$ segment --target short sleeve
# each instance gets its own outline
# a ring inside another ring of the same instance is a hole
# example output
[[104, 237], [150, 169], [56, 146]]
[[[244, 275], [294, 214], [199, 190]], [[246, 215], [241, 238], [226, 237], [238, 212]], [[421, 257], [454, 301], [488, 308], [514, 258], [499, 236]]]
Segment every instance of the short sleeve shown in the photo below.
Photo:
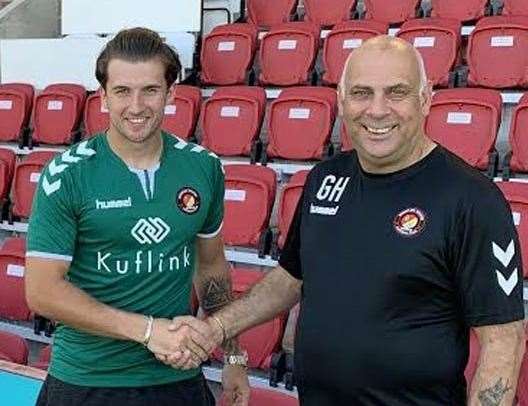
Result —
[[211, 238], [216, 236], [221, 231], [224, 213], [224, 175], [220, 160], [213, 157], [215, 161], [213, 173], [213, 178], [211, 194], [211, 203], [209, 207], [207, 217], [201, 230], [197, 235], [202, 238]]
[[304, 196], [304, 190], [298, 202], [296, 209], [288, 231], [287, 237], [279, 259], [279, 265], [283, 268], [295, 278], [300, 280], [303, 279], [301, 262], [300, 257], [300, 247], [302, 211]]
[[509, 206], [498, 189], [493, 185], [483, 193], [465, 208], [458, 224], [458, 229], [452, 247], [455, 253], [456, 286], [466, 322], [469, 326], [480, 326], [506, 323], [524, 319], [522, 279], [522, 264], [519, 241]]
[[77, 224], [73, 200], [73, 194], [65, 176], [59, 177], [52, 177], [46, 167], [41, 177], [35, 193], [29, 224], [27, 239], [27, 251], [26, 256], [71, 261], [74, 253], [77, 229]]

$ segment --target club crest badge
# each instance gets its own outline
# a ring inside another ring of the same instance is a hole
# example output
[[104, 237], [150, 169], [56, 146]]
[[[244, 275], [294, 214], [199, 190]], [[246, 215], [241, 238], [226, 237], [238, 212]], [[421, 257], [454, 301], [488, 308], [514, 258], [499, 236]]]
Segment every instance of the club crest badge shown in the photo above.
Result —
[[177, 194], [176, 204], [180, 210], [187, 214], [192, 214], [196, 213], [199, 209], [200, 205], [200, 197], [197, 191], [190, 187], [186, 187], [179, 190]]
[[417, 208], [408, 208], [398, 213], [395, 217], [393, 221], [393, 225], [395, 230], [401, 235], [406, 236], [414, 236], [422, 232], [425, 226], [426, 219], [423, 211]]

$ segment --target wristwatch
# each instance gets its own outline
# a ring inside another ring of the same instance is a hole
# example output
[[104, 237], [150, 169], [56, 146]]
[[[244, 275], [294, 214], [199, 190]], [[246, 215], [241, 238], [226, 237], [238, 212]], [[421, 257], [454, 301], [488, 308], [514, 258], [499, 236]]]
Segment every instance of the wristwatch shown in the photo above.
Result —
[[239, 365], [247, 368], [248, 364], [248, 354], [246, 350], [243, 350], [238, 353], [234, 354], [224, 354], [224, 365]]

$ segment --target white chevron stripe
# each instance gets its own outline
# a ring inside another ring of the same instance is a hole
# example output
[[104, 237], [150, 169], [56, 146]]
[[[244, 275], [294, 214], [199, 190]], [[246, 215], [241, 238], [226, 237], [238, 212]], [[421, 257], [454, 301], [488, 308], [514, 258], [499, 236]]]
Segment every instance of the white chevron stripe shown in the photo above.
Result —
[[502, 273], [496, 270], [496, 273], [499, 286], [500, 286], [507, 296], [509, 296], [517, 284], [518, 282], [518, 274], [517, 269], [516, 267], [508, 279], [505, 278]]
[[85, 142], [80, 143], [77, 148], [75, 153], [78, 155], [89, 156], [96, 154], [96, 151], [90, 148], [86, 148], [87, 144], [88, 141], [83, 141]]
[[195, 146], [190, 150], [193, 152], [199, 153], [205, 150], [205, 148], [203, 146], [197, 145]]
[[54, 176], [64, 171], [68, 166], [69, 165], [63, 164], [56, 165], [55, 163], [55, 159], [53, 159], [50, 163], [48, 169], [51, 176]]
[[183, 149], [189, 144], [183, 140], [178, 138], [178, 143], [173, 146], [177, 149], [183, 150], [181, 149]]
[[47, 196], [48, 196], [61, 188], [61, 181], [59, 178], [57, 181], [50, 183], [49, 182], [46, 176], [45, 175], [42, 184], [43, 189]]
[[61, 156], [61, 157], [64, 162], [71, 163], [76, 163], [82, 159], [71, 155], [71, 150], [66, 150]]
[[499, 245], [494, 242], [492, 242], [492, 247], [494, 256], [499, 260], [504, 267], [508, 266], [515, 253], [514, 241], [512, 239], [507, 248], [504, 252]]

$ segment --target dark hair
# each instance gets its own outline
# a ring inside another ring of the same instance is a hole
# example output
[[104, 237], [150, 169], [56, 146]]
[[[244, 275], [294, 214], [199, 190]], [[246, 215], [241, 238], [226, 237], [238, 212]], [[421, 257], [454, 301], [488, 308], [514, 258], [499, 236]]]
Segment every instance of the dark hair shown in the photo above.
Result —
[[134, 28], [122, 30], [111, 40], [107, 43], [105, 47], [97, 58], [95, 75], [102, 88], [106, 89], [108, 74], [108, 65], [111, 59], [122, 59], [126, 61], [137, 62], [144, 62], [155, 58], [159, 58], [165, 66], [165, 78], [168, 88], [172, 85], [180, 75], [181, 69], [181, 64], [178, 55], [174, 49], [163, 41], [161, 37], [156, 32], [146, 28], [137, 27]]

